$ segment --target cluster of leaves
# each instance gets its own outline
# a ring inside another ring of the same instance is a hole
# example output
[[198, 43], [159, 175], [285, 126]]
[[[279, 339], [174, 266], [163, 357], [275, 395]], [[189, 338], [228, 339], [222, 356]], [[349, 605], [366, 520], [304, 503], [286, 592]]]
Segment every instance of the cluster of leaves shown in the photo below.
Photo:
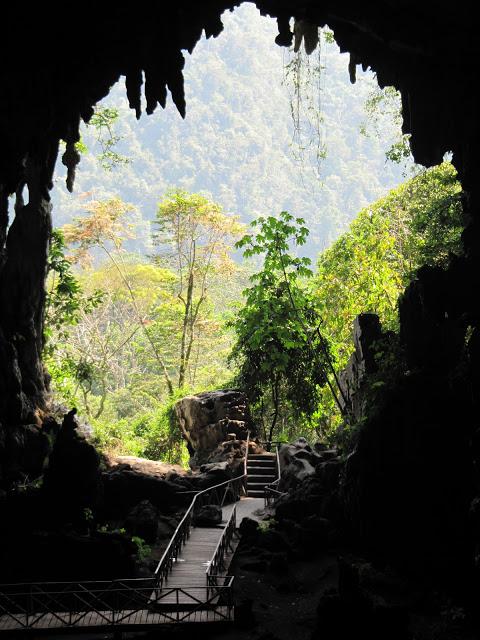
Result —
[[111, 171], [116, 166], [128, 164], [131, 160], [117, 151], [117, 146], [122, 138], [114, 132], [114, 126], [119, 117], [119, 112], [117, 108], [109, 107], [97, 107], [88, 124], [95, 129], [98, 144], [100, 145], [101, 151], [98, 157], [101, 168], [107, 171]]
[[50, 355], [55, 348], [55, 344], [52, 339], [55, 334], [55, 339], [66, 339], [69, 327], [78, 323], [82, 314], [91, 312], [102, 303], [103, 291], [98, 289], [93, 291], [90, 295], [85, 295], [78, 279], [73, 272], [71, 261], [65, 257], [65, 238], [61, 230], [54, 229], [51, 236], [47, 268], [48, 277], [47, 285], [44, 338], [45, 342], [45, 352]]
[[394, 139], [390, 146], [385, 153], [386, 159], [398, 165], [402, 164], [406, 165], [411, 163], [410, 134], [403, 134], [401, 128], [403, 120], [401, 105], [401, 97], [399, 92], [392, 86], [387, 86], [382, 89], [377, 85], [369, 95], [365, 103], [365, 121], [360, 128], [360, 133], [368, 138], [372, 129], [376, 136], [380, 136], [380, 130], [379, 123], [384, 120], [386, 115], [391, 122], [392, 127], [396, 132]]

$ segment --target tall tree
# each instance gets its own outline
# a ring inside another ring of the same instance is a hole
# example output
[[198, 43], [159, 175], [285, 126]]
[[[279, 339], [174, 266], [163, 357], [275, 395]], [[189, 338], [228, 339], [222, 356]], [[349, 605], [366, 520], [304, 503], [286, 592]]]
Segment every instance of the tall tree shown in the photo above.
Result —
[[162, 265], [168, 266], [178, 275], [177, 296], [182, 308], [182, 319], [178, 363], [177, 387], [182, 388], [185, 384], [187, 370], [189, 366], [202, 312], [206, 307], [208, 298], [207, 293], [210, 283], [215, 275], [221, 274], [226, 278], [235, 268], [231, 255], [232, 249], [231, 242], [242, 233], [243, 227], [239, 222], [237, 216], [226, 215], [220, 206], [202, 195], [176, 189], [168, 192], [163, 200], [159, 203], [155, 223], [157, 230], [153, 237], [158, 250], [156, 260]]
[[309, 235], [303, 219], [294, 217], [283, 211], [279, 217], [260, 218], [252, 223], [253, 228], [259, 227], [259, 233], [245, 235], [237, 244], [237, 248], [243, 248], [245, 257], [263, 255], [263, 268], [251, 277], [251, 286], [244, 292], [246, 297], [245, 304], [232, 323], [237, 338], [231, 356], [239, 365], [238, 382], [247, 394], [256, 409], [262, 414], [266, 407], [270, 415], [269, 426], [264, 433], [270, 442], [283, 415], [292, 408], [297, 416], [297, 425], [304, 418], [309, 418], [317, 408], [319, 387], [329, 383], [329, 375], [331, 367], [328, 344], [318, 329], [319, 320], [315, 312], [311, 298], [302, 281], [311, 277], [310, 260], [292, 255], [291, 244], [303, 245]]
[[63, 229], [66, 242], [76, 245], [74, 255], [76, 260], [83, 261], [92, 259], [89, 250], [96, 246], [102, 249], [120, 276], [131, 300], [137, 320], [143, 331], [162, 371], [170, 394], [172, 395], [174, 391], [173, 383], [166, 365], [148, 328], [148, 323], [139, 306], [133, 289], [127, 276], [121, 248], [126, 238], [130, 237], [129, 230], [129, 225], [125, 220], [125, 215], [134, 208], [119, 198], [114, 198], [104, 201], [93, 201], [84, 206], [89, 214], [82, 218], [78, 218], [71, 224], [65, 225]]

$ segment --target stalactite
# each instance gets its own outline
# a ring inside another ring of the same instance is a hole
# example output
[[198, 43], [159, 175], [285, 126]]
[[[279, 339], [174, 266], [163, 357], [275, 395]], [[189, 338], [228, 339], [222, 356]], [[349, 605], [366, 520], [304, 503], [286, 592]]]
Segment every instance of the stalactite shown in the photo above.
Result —
[[[45, 283], [49, 242], [51, 233], [51, 206], [49, 192], [59, 143], [44, 139], [38, 145], [36, 151], [29, 154], [25, 161], [24, 176], [17, 186], [15, 210], [15, 216], [7, 235], [7, 255], [4, 267], [0, 273], [0, 308], [2, 312], [0, 319], [0, 332], [3, 342], [2, 350], [8, 366], [4, 365], [4, 377], [0, 379], [0, 396], [4, 396], [4, 402], [0, 403], [0, 420], [3, 416], [10, 423], [34, 423], [36, 410], [45, 406], [46, 389], [42, 360], [43, 338], [43, 320], [45, 297]], [[29, 202], [25, 206], [23, 198], [23, 188], [26, 183], [29, 191]]]
[[62, 162], [67, 168], [66, 186], [68, 191], [72, 192], [73, 190], [76, 172], [76, 168], [80, 160], [80, 154], [76, 148], [75, 143], [71, 142], [67, 142], [65, 151], [62, 157]]
[[80, 112], [80, 116], [82, 120], [86, 123], [88, 123], [94, 114], [94, 109], [91, 105], [87, 105], [82, 108]]
[[164, 109], [166, 105], [167, 94], [165, 77], [161, 69], [157, 66], [150, 66], [145, 71], [145, 87], [146, 109], [146, 113], [150, 116], [155, 110], [158, 103]]
[[221, 20], [220, 15], [213, 15], [208, 18], [204, 25], [205, 35], [207, 39], [211, 37], [217, 37], [223, 30], [224, 25]]
[[136, 68], [127, 72], [125, 81], [127, 96], [130, 108], [134, 109], [137, 120], [140, 119], [141, 113], [141, 89], [143, 82], [143, 76], [141, 68]]
[[356, 80], [356, 67], [360, 62], [359, 58], [355, 55], [357, 54], [351, 52], [350, 55], [349, 63], [348, 68], [350, 79], [351, 84], [355, 84]]
[[286, 15], [277, 17], [278, 32], [279, 32], [275, 39], [276, 44], [280, 46], [286, 47], [290, 47], [292, 43], [293, 39], [293, 34], [290, 28], [290, 16]]
[[8, 192], [5, 185], [0, 185], [0, 272], [3, 266], [5, 258], [5, 246], [7, 234], [7, 230], [9, 218], [9, 211]]
[[183, 70], [185, 61], [181, 51], [176, 51], [171, 65], [169, 65], [169, 72], [167, 78], [167, 85], [171, 93], [173, 101], [182, 117], [185, 118], [186, 106], [184, 88], [184, 81]]
[[319, 39], [318, 32], [319, 30], [318, 25], [311, 23], [305, 19], [295, 20], [294, 31], [294, 51], [298, 52], [303, 41], [304, 45], [305, 51], [309, 56], [316, 49]]

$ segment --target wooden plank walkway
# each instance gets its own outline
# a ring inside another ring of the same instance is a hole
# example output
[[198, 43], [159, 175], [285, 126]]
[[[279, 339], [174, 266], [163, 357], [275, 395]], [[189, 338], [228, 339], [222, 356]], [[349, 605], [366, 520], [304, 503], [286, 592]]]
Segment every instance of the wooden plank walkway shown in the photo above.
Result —
[[[6, 632], [10, 635], [36, 631], [88, 629], [142, 629], [166, 624], [215, 622], [232, 620], [232, 612], [228, 606], [218, 605], [216, 597], [207, 604], [206, 572], [234, 506], [236, 506], [237, 528], [244, 517], [258, 518], [254, 512], [263, 508], [263, 500], [259, 498], [247, 498], [242, 499], [234, 505], [229, 505], [223, 508], [222, 513], [223, 523], [217, 527], [206, 528], [192, 527], [190, 536], [163, 587], [164, 596], [150, 609], [111, 611], [58, 612], [40, 613], [33, 628], [25, 629], [27, 623], [26, 614], [14, 614], [15, 618], [7, 614], [0, 615], [0, 632]], [[151, 597], [154, 601], [161, 596], [161, 592], [153, 592]], [[225, 566], [228, 567], [233, 550], [225, 560]], [[183, 590], [175, 590], [180, 586]]]
[[[188, 587], [188, 594], [199, 600], [205, 597], [206, 572], [226, 524], [234, 507], [236, 507], [237, 528], [244, 517], [255, 517], [254, 512], [263, 507], [264, 499], [252, 498], [242, 498], [234, 505], [227, 505], [222, 510], [222, 524], [215, 527], [192, 527], [190, 536], [165, 583], [165, 587]], [[195, 601], [185, 594], [181, 594], [180, 604], [190, 605]], [[175, 593], [162, 599], [163, 604], [169, 604], [174, 603]], [[224, 566], [228, 567], [230, 558], [226, 557]]]
[[207, 610], [180, 610], [164, 612], [157, 612], [146, 609], [117, 612], [113, 621], [111, 611], [87, 612], [77, 624], [73, 627], [69, 625], [69, 614], [65, 612], [51, 613], [45, 614], [34, 628], [25, 629], [27, 622], [25, 614], [16, 614], [16, 619], [6, 615], [0, 616], [0, 632], [8, 631], [12, 633], [16, 631], [23, 633], [46, 630], [55, 630], [62, 629], [66, 631], [70, 628], [78, 629], [99, 628], [103, 629], [135, 627], [137, 629], [168, 624], [212, 622], [226, 621], [230, 620], [227, 606], [218, 606]]

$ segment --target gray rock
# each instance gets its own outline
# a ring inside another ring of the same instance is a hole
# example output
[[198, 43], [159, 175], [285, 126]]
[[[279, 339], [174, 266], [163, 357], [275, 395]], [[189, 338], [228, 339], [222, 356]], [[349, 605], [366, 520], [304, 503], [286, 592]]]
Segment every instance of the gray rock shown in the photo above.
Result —
[[185, 397], [176, 403], [175, 410], [180, 428], [192, 455], [191, 467], [196, 468], [207, 461], [210, 455], [220, 443], [226, 440], [228, 434], [234, 434], [239, 440], [246, 440], [248, 431], [254, 432], [245, 394], [241, 392], [232, 390], [218, 390]]
[[353, 328], [353, 338], [355, 349], [346, 366], [339, 376], [339, 381], [342, 393], [339, 394], [339, 400], [343, 408], [350, 410], [356, 419], [360, 419], [364, 412], [364, 395], [362, 391], [366, 377], [377, 370], [374, 355], [374, 343], [383, 335], [378, 315], [371, 313], [362, 313], [355, 318]]
[[178, 526], [178, 522], [175, 518], [166, 516], [159, 516], [158, 520], [157, 539], [169, 539], [173, 534]]
[[202, 527], [213, 527], [221, 524], [222, 520], [222, 510], [219, 506], [215, 505], [203, 505], [196, 514], [194, 520], [195, 526]]
[[279, 453], [281, 472], [281, 476], [279, 486], [279, 491], [287, 491], [296, 487], [306, 478], [315, 474], [316, 467], [323, 462], [325, 453], [324, 451], [318, 453], [311, 448], [305, 438], [299, 438], [295, 443], [281, 446]]
[[130, 512], [125, 522], [125, 527], [130, 534], [142, 538], [148, 543], [154, 543], [157, 539], [159, 530], [158, 511], [148, 500], [144, 500], [135, 506]]

